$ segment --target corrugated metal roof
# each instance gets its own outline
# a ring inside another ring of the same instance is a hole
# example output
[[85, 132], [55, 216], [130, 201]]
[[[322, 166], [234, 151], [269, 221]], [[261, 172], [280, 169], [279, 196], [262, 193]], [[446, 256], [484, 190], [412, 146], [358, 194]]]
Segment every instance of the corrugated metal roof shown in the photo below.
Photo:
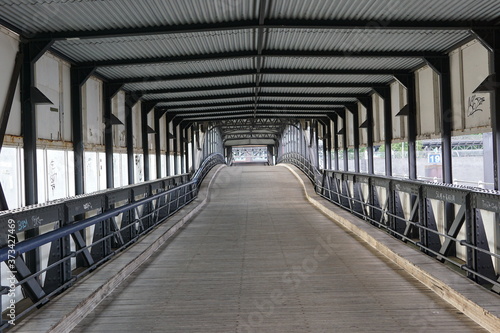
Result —
[[[314, 108], [318, 110], [325, 109], [325, 111], [330, 111], [333, 107], [339, 107], [340, 108], [344, 106], [340, 104], [337, 105], [329, 103], [328, 104], [320, 105], [314, 105]], [[301, 108], [299, 107], [307, 108], [311, 108], [311, 105], [306, 104], [298, 105], [299, 104], [292, 105], [288, 105], [280, 104], [279, 107], [286, 108]], [[275, 104], [268, 104], [265, 102], [263, 102], [259, 104], [260, 107], [267, 108], [275, 108], [278, 106]]]
[[342, 94], [346, 93], [359, 94], [367, 94], [373, 89], [369, 88], [321, 88], [299, 87], [293, 87], [279, 88], [271, 87], [273, 88], [266, 87], [262, 87], [261, 90], [262, 93], [271, 93], [294, 94]]
[[254, 32], [251, 28], [250, 30], [230, 30], [207, 32], [184, 33], [164, 35], [155, 35], [93, 39], [69, 40], [63, 40], [55, 42], [53, 48], [62, 53], [79, 62], [96, 61], [120, 59], [133, 59], [167, 57], [174, 57], [186, 55], [205, 54], [256, 50], [257, 46], [254, 36]]
[[145, 82], [135, 83], [131, 83], [124, 85], [123, 89], [129, 91], [141, 91], [163, 89], [188, 88], [201, 87], [206, 87], [226, 85], [230, 85], [249, 84], [255, 82], [255, 75], [247, 75], [243, 76], [237, 76], [213, 78], [212, 77], [192, 79], [169, 81]]
[[285, 102], [289, 101], [304, 102], [315, 102], [334, 103], [351, 102], [355, 102], [358, 100], [355, 98], [333, 98], [311, 97], [264, 97], [260, 96], [259, 101], [267, 102], [272, 101], [278, 101]]
[[235, 110], [231, 110], [223, 111], [219, 110], [208, 112], [196, 111], [186, 112], [182, 113], [183, 117], [197, 116], [216, 115], [226, 115], [239, 113], [248, 112], [253, 112], [253, 108], [249, 108], [246, 110], [238, 110], [240, 111]]
[[268, 29], [268, 42], [267, 47], [272, 50], [331, 51], [357, 52], [368, 51], [384, 51], [388, 52], [395, 51], [445, 51], [460, 41], [471, 35], [468, 30], [391, 30], [357, 29], [303, 29], [281, 28], [279, 29]]
[[198, 105], [223, 103], [227, 102], [245, 104], [252, 103], [256, 100], [253, 98], [234, 98], [230, 99], [216, 99], [202, 100], [190, 101], [189, 103], [185, 102], [169, 102], [158, 104], [162, 107], [175, 106]]
[[[174, 110], [177, 112], [194, 112], [192, 111], [201, 112], [205, 112], [223, 110], [228, 110], [235, 109], [235, 106], [217, 106], [213, 107], [208, 107], [190, 108], [176, 107], [172, 107], [168, 110]], [[249, 109], [254, 108], [254, 104], [249, 104], [251, 103], [245, 104], [244, 103], [240, 105], [239, 104], [238, 108], [247, 108]], [[164, 105], [167, 103], [162, 103], [160, 105]]]
[[166, 100], [174, 98], [178, 98], [203, 97], [227, 95], [250, 94], [255, 92], [255, 88], [245, 88], [243, 89], [219, 90], [200, 91], [196, 91], [177, 93], [150, 94], [146, 94], [142, 97], [146, 100], [157, 99], [164, 99]]
[[32, 33], [51, 31], [72, 31], [79, 30], [88, 31], [106, 29], [126, 28], [131, 29], [140, 27], [181, 25], [224, 22], [254, 19], [258, 18], [258, 9], [255, 5], [255, 1], [217, 0], [213, 1], [201, 0], [189, 0], [175, 1], [153, 0], [86, 1], [64, 0], [1, 0], [0, 5], [0, 10], [10, 23], [22, 27], [24, 31]]
[[421, 0], [417, 1], [413, 0], [332, 0], [273, 0], [269, 17], [273, 19], [287, 19], [326, 20], [375, 20], [380, 23], [397, 20], [404, 21], [457, 21], [480, 20], [487, 21], [495, 19], [500, 15], [500, 9], [498, 5], [498, 0]]
[[393, 76], [389, 75], [304, 75], [282, 74], [276, 75], [266, 74], [262, 76], [262, 82], [271, 83], [301, 83], [305, 84], [312, 83], [325, 83], [338, 84], [361, 83], [374, 83], [376, 84], [387, 83], [393, 80]]
[[239, 59], [231, 59], [211, 60], [195, 62], [164, 64], [138, 65], [110, 67], [102, 67], [97, 69], [97, 73], [98, 73], [110, 79], [131, 78], [142, 77], [146, 78], [148, 77], [172, 75], [194, 74], [199, 73], [206, 73], [224, 71], [234, 71], [239, 70], [252, 69], [254, 65], [252, 58], [243, 58]]
[[349, 56], [348, 54], [344, 57], [267, 57], [265, 63], [265, 68], [302, 69], [326, 70], [335, 69], [347, 70], [350, 69], [392, 69], [396, 70], [411, 69], [417, 67], [425, 62], [420, 58], [402, 58], [390, 57], [386, 58], [374, 57], [361, 57]]
[[[372, 85], [386, 84], [393, 80], [393, 75], [324, 75], [304, 74], [355, 70], [359, 74], [366, 70], [386, 72], [408, 71], [422, 64], [426, 52], [441, 53], [472, 36], [467, 22], [477, 21], [484, 26], [500, 18], [500, 2], [496, 0], [282, 0], [273, 0], [264, 22], [274, 27], [264, 27], [263, 55], [263, 70], [275, 69], [290, 74], [246, 74], [250, 72], [257, 73], [260, 67], [256, 57], [260, 36], [257, 28], [261, 1], [249, 0], [3, 0], [0, 4], [0, 19], [27, 38], [42, 32], [45, 36], [58, 37], [51, 49], [54, 53], [61, 54], [77, 65], [98, 64], [97, 74], [108, 80], [134, 82], [126, 84], [124, 90], [145, 92], [144, 99], [166, 99], [158, 106], [194, 113], [218, 114], [240, 112], [248, 108], [250, 116], [255, 107], [282, 115], [288, 109], [291, 114], [312, 117], [310, 113], [294, 111], [302, 107], [311, 110], [311, 102], [320, 113], [345, 104], [355, 102], [356, 98], [334, 98], [327, 95], [344, 94], [368, 94]], [[285, 87], [236, 87], [240, 85], [257, 85], [257, 76], [263, 86], [267, 83], [281, 84]], [[339, 88], [335, 84], [352, 84], [368, 86]], [[420, 21], [431, 21], [440, 28], [433, 29]], [[262, 97], [262, 94], [279, 94], [281, 97]], [[158, 94], [146, 94], [151, 90], [165, 90]], [[221, 58], [216, 60], [203, 60], [219, 54]], [[232, 97], [246, 94], [253, 96], [248, 98]], [[167, 102], [178, 97], [184, 101]], [[205, 88], [224, 85], [216, 90]], [[260, 93], [255, 104], [254, 92]], [[169, 89], [181, 89], [174, 92], [167, 93]], [[287, 83], [297, 87], [286, 88]], [[169, 58], [178, 58], [168, 63]]]

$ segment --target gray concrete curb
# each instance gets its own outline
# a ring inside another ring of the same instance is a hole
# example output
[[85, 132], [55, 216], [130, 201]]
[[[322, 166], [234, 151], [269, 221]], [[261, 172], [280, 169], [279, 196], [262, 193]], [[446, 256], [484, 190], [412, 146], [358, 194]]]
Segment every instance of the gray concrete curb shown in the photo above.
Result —
[[338, 224], [350, 231], [395, 263], [445, 300], [485, 329], [495, 333], [500, 331], [500, 296], [488, 291], [474, 283], [465, 277], [458, 274], [434, 259], [409, 247], [382, 231], [373, 227], [362, 220], [334, 205], [315, 193], [314, 189], [309, 180], [303, 173], [294, 167], [284, 164], [278, 165], [285, 167], [296, 177], [303, 188], [308, 201]]
[[[36, 311], [11, 329], [10, 332], [37, 333], [42, 332], [61, 333], [71, 331], [82, 320], [102, 301], [148, 259], [158, 248], [175, 235], [177, 231], [181, 228], [201, 210], [207, 204], [209, 189], [217, 174], [226, 165], [222, 165], [208, 173], [210, 180], [207, 186], [202, 186], [197, 199], [182, 209], [135, 244], [98, 269], [90, 275], [79, 281], [66, 292], [58, 296], [40, 310]], [[204, 184], [208, 183], [205, 179]]]

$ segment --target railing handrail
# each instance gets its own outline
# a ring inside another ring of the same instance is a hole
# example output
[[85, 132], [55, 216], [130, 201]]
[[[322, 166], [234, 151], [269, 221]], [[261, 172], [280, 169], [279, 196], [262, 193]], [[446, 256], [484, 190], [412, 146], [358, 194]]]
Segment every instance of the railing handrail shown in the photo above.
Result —
[[12, 209], [0, 211], [0, 216], [8, 214], [13, 214], [26, 211], [27, 210], [42, 208], [46, 209], [50, 206], [60, 205], [66, 202], [100, 196], [104, 195], [108, 195], [118, 191], [129, 190], [163, 182], [168, 180], [177, 179], [185, 177], [188, 178], [190, 174], [186, 173], [152, 180], [150, 180], [136, 184], [131, 184], [119, 187], [101, 190], [88, 193], [81, 194], [69, 197], [52, 200], [37, 204], [30, 205]]
[[[280, 160], [297, 166], [314, 183], [316, 193], [370, 223], [384, 229], [393, 236], [417, 246], [425, 253], [435, 256], [440, 260], [450, 262], [466, 272], [467, 276], [479, 283], [492, 285], [495, 292], [500, 293], [500, 280], [494, 269], [493, 260], [500, 259], [500, 255], [487, 246], [487, 235], [479, 236], [477, 228], [483, 230], [485, 226], [475, 227], [482, 223], [481, 210], [500, 214], [500, 192], [481, 188], [454, 184], [448, 184], [419, 180], [411, 180], [385, 176], [333, 170], [323, 170], [323, 176], [321, 180], [311, 178], [311, 163], [300, 153], [290, 152], [280, 156]], [[447, 223], [453, 222], [454, 227], [448, 226], [444, 233], [440, 232], [434, 214], [428, 218], [429, 200], [437, 200], [445, 204], [459, 205], [460, 209]], [[448, 250], [457, 245], [466, 247], [466, 265], [462, 261], [448, 256]], [[411, 216], [405, 217], [401, 203], [395, 204], [400, 201], [399, 193], [410, 194], [411, 206]], [[378, 202], [376, 187], [385, 188], [386, 204]], [[429, 242], [427, 234], [443, 238], [447, 241], [440, 241], [437, 250], [435, 243]], [[461, 228], [466, 228], [466, 234], [476, 236], [462, 239], [455, 235]], [[368, 193], [365, 199], [359, 184], [369, 185]], [[410, 226], [419, 229], [417, 237], [411, 233]], [[478, 255], [485, 256], [478, 266], [477, 259]], [[491, 259], [489, 267], [485, 258]]]
[[185, 184], [183, 184], [171, 189], [126, 205], [121, 206], [121, 207], [108, 210], [100, 214], [54, 230], [32, 238], [20, 242], [15, 245], [15, 254], [11, 253], [9, 247], [4, 247], [0, 248], [0, 262], [6, 261], [10, 256], [18, 256], [41, 246], [77, 232], [101, 222], [105, 221], [122, 213], [143, 205], [147, 204], [164, 196], [168, 195], [181, 188], [196, 185], [196, 181], [193, 180]]

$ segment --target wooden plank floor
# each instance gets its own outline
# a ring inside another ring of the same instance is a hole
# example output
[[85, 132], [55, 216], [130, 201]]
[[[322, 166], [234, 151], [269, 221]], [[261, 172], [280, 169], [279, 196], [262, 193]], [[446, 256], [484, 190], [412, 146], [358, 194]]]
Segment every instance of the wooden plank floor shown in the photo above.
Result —
[[320, 213], [305, 200], [303, 192], [297, 181], [285, 168], [260, 166], [237, 166], [223, 169], [214, 184], [209, 205], [178, 236], [154, 255], [151, 260], [116, 290], [72, 331], [75, 332], [350, 332], [484, 332], [481, 328], [381, 255], [372, 250]]

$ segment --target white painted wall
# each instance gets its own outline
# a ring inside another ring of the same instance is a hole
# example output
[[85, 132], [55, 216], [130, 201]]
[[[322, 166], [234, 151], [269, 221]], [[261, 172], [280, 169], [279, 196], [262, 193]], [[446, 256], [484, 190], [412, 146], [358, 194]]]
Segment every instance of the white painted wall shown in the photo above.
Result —
[[491, 95], [487, 93], [480, 93], [474, 94], [473, 91], [487, 78], [490, 73], [491, 61], [491, 56], [488, 51], [480, 42], [475, 40], [457, 49], [450, 53], [452, 90], [453, 110], [453, 131], [454, 135], [490, 132], [491, 130], [490, 120], [491, 104]]
[[[359, 121], [359, 125], [363, 124], [367, 119], [367, 110], [361, 103], [357, 103], [358, 105]], [[366, 146], [367, 142], [367, 129], [363, 128], [358, 128], [359, 136], [360, 147]]]
[[134, 150], [138, 153], [142, 153], [142, 138], [141, 117], [141, 103], [140, 101], [132, 108], [133, 128], [133, 132]]
[[407, 117], [395, 117], [400, 111], [407, 103], [407, 89], [399, 82], [395, 81], [390, 85], [391, 91], [391, 99], [392, 121], [392, 130], [393, 142], [399, 142], [404, 140], [406, 136], [407, 121]]
[[[3, 75], [0, 75], [0, 106], [0, 113], [3, 112], [3, 106], [6, 100], [7, 92], [9, 86], [17, 52], [19, 40], [17, 35], [5, 29], [0, 27], [0, 71]], [[18, 81], [17, 87], [12, 107], [6, 132], [7, 135], [21, 136], [21, 110], [19, 80]]]
[[71, 141], [72, 137], [71, 115], [70, 74], [70, 65], [64, 61], [46, 52], [38, 61], [35, 66], [35, 86], [53, 103], [50, 105], [36, 105], [37, 129], [37, 135], [39, 139], [59, 141]]
[[346, 121], [347, 141], [347, 145], [350, 149], [354, 147], [354, 131], [359, 131], [359, 129], [354, 129], [353, 122], [354, 120], [352, 112], [348, 110], [346, 110]]
[[160, 148], [163, 153], [166, 152], [167, 146], [167, 137], [166, 118], [166, 114], [164, 114], [160, 119]]
[[114, 147], [126, 149], [126, 128], [125, 99], [125, 91], [119, 91], [112, 100], [112, 112], [124, 125], [113, 125], [113, 143]]
[[105, 127], [103, 122], [102, 83], [101, 81], [93, 77], [91, 77], [85, 84], [82, 89], [82, 100], [84, 131], [84, 137], [85, 147], [92, 149], [94, 145], [104, 146], [104, 131]]
[[417, 104], [416, 108], [417, 112], [417, 139], [421, 139], [440, 138], [440, 133], [441, 112], [440, 103], [440, 93], [439, 80], [437, 75], [430, 66], [425, 66], [415, 72], [415, 81], [417, 100]]

